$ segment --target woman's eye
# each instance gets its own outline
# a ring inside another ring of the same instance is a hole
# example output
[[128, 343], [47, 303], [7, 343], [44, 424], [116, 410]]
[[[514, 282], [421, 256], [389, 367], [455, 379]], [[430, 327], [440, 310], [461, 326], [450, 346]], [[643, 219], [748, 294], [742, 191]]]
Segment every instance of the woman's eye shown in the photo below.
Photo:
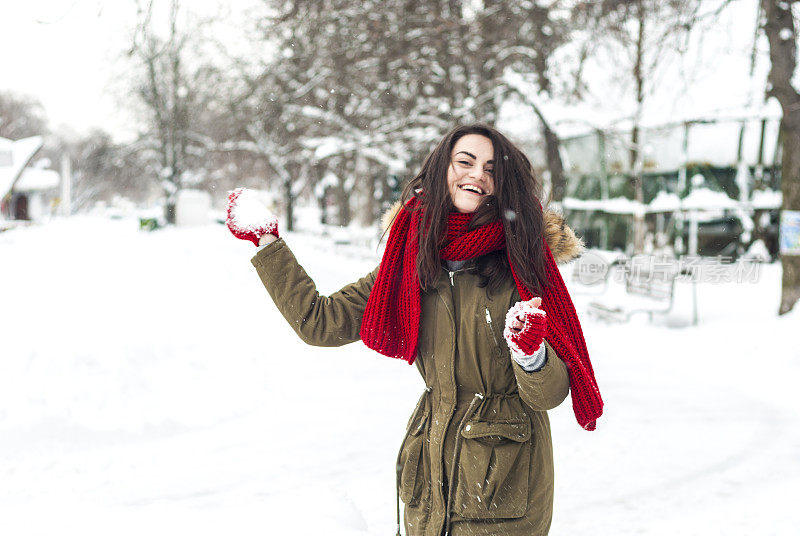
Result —
[[493, 169], [486, 169], [485, 172], [489, 174], [492, 174], [493, 173]]
[[471, 164], [467, 161], [465, 161], [461, 160], [463, 161], [458, 161], [458, 163], [465, 166], [469, 166]]

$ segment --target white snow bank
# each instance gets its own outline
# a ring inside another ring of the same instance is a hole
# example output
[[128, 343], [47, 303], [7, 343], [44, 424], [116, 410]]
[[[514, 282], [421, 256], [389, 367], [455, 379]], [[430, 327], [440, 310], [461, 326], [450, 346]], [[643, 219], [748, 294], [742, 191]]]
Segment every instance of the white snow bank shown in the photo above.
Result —
[[[251, 266], [252, 244], [234, 239], [223, 225], [138, 232], [137, 220], [79, 217], [0, 233], [0, 323], [3, 333], [0, 367], [0, 534], [79, 534], [86, 535], [190, 532], [195, 535], [318, 534], [358, 536], [394, 533], [395, 457], [409, 416], [423, 387], [415, 367], [377, 355], [359, 343], [336, 348], [306, 347], [278, 313]], [[573, 292], [606, 408], [595, 433], [579, 429], [568, 400], [551, 413], [556, 471], [555, 511], [551, 535], [795, 534], [800, 518], [794, 504], [800, 490], [800, 409], [795, 387], [800, 381], [800, 352], [795, 340], [800, 311], [777, 318], [781, 266], [764, 264], [757, 282], [698, 283], [700, 326], [676, 329], [690, 314], [691, 284], [679, 283], [671, 319], [651, 325], [640, 317], [625, 325], [597, 324], [583, 314], [586, 297]], [[371, 271], [377, 261], [373, 248], [339, 250], [328, 237], [287, 233], [285, 239], [325, 295]]]

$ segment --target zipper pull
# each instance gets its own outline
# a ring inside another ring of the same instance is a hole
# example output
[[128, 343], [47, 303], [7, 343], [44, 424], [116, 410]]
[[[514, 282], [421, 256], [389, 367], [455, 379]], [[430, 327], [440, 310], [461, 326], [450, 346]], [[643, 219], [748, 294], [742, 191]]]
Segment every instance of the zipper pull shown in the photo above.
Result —
[[449, 276], [451, 284], [451, 286], [454, 286], [454, 273], [453, 271], [449, 271]]
[[487, 308], [485, 308], [486, 322], [491, 325], [492, 321], [490, 313], [487, 306]]

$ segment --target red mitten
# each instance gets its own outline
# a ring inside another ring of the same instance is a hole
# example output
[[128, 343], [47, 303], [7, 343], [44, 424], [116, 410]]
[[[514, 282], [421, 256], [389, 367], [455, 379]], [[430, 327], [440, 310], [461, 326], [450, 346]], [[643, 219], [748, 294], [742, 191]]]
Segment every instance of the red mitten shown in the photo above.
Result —
[[226, 223], [233, 235], [240, 239], [252, 241], [258, 247], [261, 236], [269, 233], [278, 237], [278, 219], [262, 202], [254, 191], [243, 188], [237, 188], [229, 193], [228, 199]]
[[547, 332], [547, 320], [545, 311], [538, 308], [541, 304], [541, 298], [536, 297], [527, 302], [520, 301], [510, 308], [507, 314], [504, 335], [511, 350], [527, 356], [533, 355], [540, 347]]

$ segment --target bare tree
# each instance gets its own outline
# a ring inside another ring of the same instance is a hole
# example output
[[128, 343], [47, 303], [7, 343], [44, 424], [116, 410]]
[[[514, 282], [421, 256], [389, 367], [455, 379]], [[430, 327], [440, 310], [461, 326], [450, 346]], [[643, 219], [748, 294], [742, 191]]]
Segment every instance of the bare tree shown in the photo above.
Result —
[[159, 32], [155, 15], [155, 0], [139, 0], [139, 16], [134, 41], [129, 53], [139, 66], [140, 74], [136, 89], [136, 93], [147, 114], [147, 128], [140, 146], [150, 149], [157, 159], [158, 172], [165, 197], [165, 218], [170, 224], [175, 222], [175, 201], [178, 193], [189, 181], [196, 182], [196, 172], [204, 166], [198, 157], [202, 150], [197, 140], [203, 136], [195, 136], [194, 129], [200, 122], [197, 116], [205, 111], [207, 91], [213, 88], [210, 80], [202, 75], [209, 73], [204, 65], [190, 65], [189, 59], [200, 37], [201, 22], [188, 27], [181, 24], [181, 5], [179, 0], [170, 0], [165, 31]]
[[272, 5], [279, 16], [265, 20], [265, 39], [276, 46], [280, 56], [264, 69], [262, 80], [281, 89], [271, 93], [280, 106], [270, 102], [268, 108], [279, 108], [284, 115], [272, 116], [273, 129], [280, 130], [283, 121], [304, 125], [295, 131], [304, 146], [324, 147], [312, 153], [313, 167], [323, 163], [326, 171], [311, 178], [335, 177], [341, 224], [349, 222], [354, 189], [385, 195], [390, 172], [414, 169], [435, 140], [457, 123], [477, 121], [496, 123], [502, 103], [517, 90], [504, 77], [508, 68], [533, 75], [542, 91], [549, 91], [548, 60], [553, 50], [566, 40], [566, 20], [534, 2], [443, 0], [423, 2], [419, 0], [326, 0], [319, 2], [296, 0]]
[[[648, 93], [652, 90], [653, 79], [664, 61], [671, 55], [685, 51], [689, 35], [700, 19], [707, 18], [709, 14], [698, 14], [704, 0], [608, 0], [594, 1], [588, 0], [579, 3], [576, 9], [576, 20], [591, 27], [588, 37], [602, 47], [610, 47], [626, 67], [633, 87], [635, 109], [632, 119], [629, 153], [630, 183], [634, 200], [644, 203], [644, 191], [642, 181], [644, 162], [641, 138], [641, 123]], [[638, 213], [634, 217], [634, 251], [639, 253], [643, 252], [646, 227], [643, 215]], [[588, 51], [587, 57], [591, 56], [592, 51]], [[727, 0], [721, 6], [727, 5]]]
[[[791, 83], [797, 67], [797, 27], [792, 8], [796, 1], [761, 0], [764, 14], [764, 23], [763, 27], [769, 43], [771, 66], [768, 81], [768, 96], [776, 98], [780, 104], [783, 112], [781, 123], [782, 155], [781, 172], [782, 197], [782, 210], [800, 210], [800, 91]], [[781, 254], [781, 262], [783, 271], [782, 282], [782, 292], [779, 314], [784, 314], [790, 311], [800, 299], [800, 255]]]
[[132, 201], [143, 202], [150, 201], [150, 197], [158, 188], [158, 177], [148, 165], [146, 153], [136, 144], [129, 145], [115, 143], [110, 134], [101, 130], [94, 130], [85, 136], [73, 141], [60, 140], [57, 148], [50, 149], [53, 157], [66, 153], [72, 161], [73, 191], [73, 204], [77, 210], [85, 210], [98, 201], [111, 202], [115, 196], [124, 196]]
[[0, 92], [0, 137], [14, 140], [36, 135], [43, 135], [48, 132], [44, 112], [39, 102], [33, 99], [7, 92]]

